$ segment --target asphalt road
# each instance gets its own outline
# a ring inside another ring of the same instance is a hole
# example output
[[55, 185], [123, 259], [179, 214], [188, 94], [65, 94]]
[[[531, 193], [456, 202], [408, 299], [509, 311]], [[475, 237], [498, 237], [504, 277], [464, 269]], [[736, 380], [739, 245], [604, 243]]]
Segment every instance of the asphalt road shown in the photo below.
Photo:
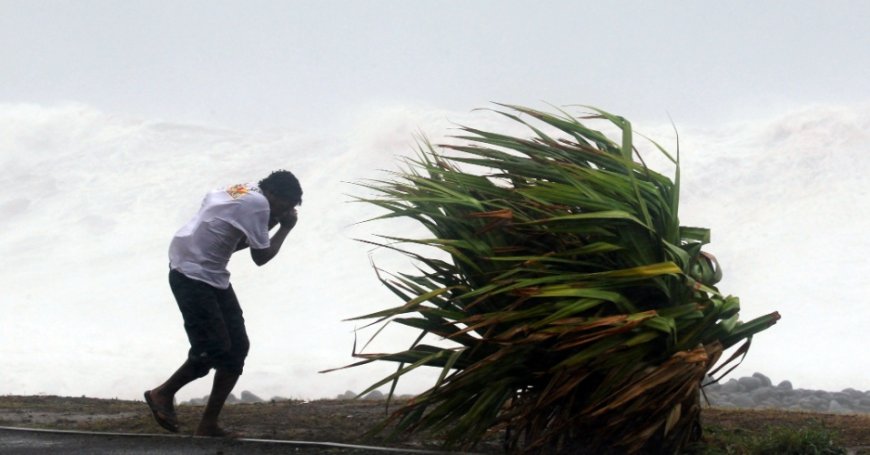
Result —
[[5, 427], [0, 427], [0, 453], [17, 455], [56, 454], [120, 455], [141, 454], [192, 454], [196, 455], [263, 454], [330, 454], [381, 455], [389, 453], [426, 453], [431, 454], [439, 452], [384, 448], [326, 443], [295, 441], [279, 441], [248, 439], [235, 439], [203, 438], [188, 436], [84, 432], [25, 429]]

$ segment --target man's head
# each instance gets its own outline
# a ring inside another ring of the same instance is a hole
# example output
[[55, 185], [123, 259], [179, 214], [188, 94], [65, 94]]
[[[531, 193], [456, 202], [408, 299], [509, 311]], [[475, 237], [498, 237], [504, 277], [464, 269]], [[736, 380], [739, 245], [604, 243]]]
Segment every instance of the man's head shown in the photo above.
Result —
[[273, 172], [267, 177], [261, 180], [258, 185], [269, 201], [272, 213], [280, 213], [293, 208], [301, 204], [302, 200], [302, 190], [298, 180], [290, 171], [282, 170], [278, 170]]

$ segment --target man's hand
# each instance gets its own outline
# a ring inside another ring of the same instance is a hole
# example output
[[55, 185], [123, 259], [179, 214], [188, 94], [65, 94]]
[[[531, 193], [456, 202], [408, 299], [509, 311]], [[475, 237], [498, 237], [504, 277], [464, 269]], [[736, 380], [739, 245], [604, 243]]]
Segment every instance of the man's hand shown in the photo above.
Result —
[[277, 221], [281, 224], [281, 227], [289, 230], [293, 228], [298, 220], [296, 210], [297, 209], [293, 208], [282, 214], [277, 217]]
[[273, 226], [275, 222], [280, 223], [280, 227], [276, 233], [270, 238], [270, 247], [263, 249], [251, 249], [251, 255], [254, 262], [259, 266], [263, 265], [271, 260], [278, 252], [285, 239], [297, 222], [297, 214], [295, 209], [290, 209], [271, 219], [268, 225]]

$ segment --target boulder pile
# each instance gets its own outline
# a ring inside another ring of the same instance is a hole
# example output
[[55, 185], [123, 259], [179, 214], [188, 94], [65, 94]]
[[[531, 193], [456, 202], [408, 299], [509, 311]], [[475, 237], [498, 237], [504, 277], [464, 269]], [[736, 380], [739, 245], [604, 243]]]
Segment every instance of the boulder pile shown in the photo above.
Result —
[[[791, 382], [786, 380], [774, 385], [769, 377], [757, 372], [751, 376], [730, 379], [725, 382], [715, 383], [708, 377], [703, 388], [702, 404], [718, 408], [769, 409], [780, 409], [815, 412], [847, 414], [865, 413], [870, 415], [870, 390], [864, 391], [848, 388], [838, 392], [794, 388]], [[226, 404], [245, 403], [254, 403], [266, 401], [246, 389], [239, 398], [231, 394], [227, 400]], [[376, 390], [365, 395], [362, 399], [371, 400], [381, 400], [387, 398], [384, 394]], [[181, 404], [204, 405], [208, 400], [208, 395], [201, 398], [195, 398]], [[350, 390], [335, 397], [340, 400], [356, 399], [357, 394]], [[270, 401], [282, 401], [286, 398], [274, 397]], [[401, 395], [398, 399], [408, 399], [411, 395]]]
[[870, 391], [860, 391], [852, 388], [848, 388], [838, 392], [832, 392], [819, 390], [795, 389], [790, 381], [785, 380], [774, 386], [770, 378], [760, 373], [755, 373], [749, 377], [733, 378], [723, 383], [711, 383], [702, 389], [712, 407], [726, 408], [779, 409], [846, 414], [861, 413], [870, 413]]

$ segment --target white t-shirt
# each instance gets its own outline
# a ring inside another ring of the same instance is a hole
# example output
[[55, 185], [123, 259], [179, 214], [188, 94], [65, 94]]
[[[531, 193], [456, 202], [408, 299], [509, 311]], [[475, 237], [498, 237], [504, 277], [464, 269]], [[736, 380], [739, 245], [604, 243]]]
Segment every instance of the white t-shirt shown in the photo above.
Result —
[[175, 234], [169, 249], [170, 268], [178, 271], [186, 276], [222, 289], [228, 288], [230, 275], [226, 267], [240, 240], [246, 238], [251, 249], [267, 249], [270, 244], [268, 224], [270, 210], [268, 201], [255, 184], [239, 184], [223, 189], [211, 191], [206, 195], [198, 213]]

